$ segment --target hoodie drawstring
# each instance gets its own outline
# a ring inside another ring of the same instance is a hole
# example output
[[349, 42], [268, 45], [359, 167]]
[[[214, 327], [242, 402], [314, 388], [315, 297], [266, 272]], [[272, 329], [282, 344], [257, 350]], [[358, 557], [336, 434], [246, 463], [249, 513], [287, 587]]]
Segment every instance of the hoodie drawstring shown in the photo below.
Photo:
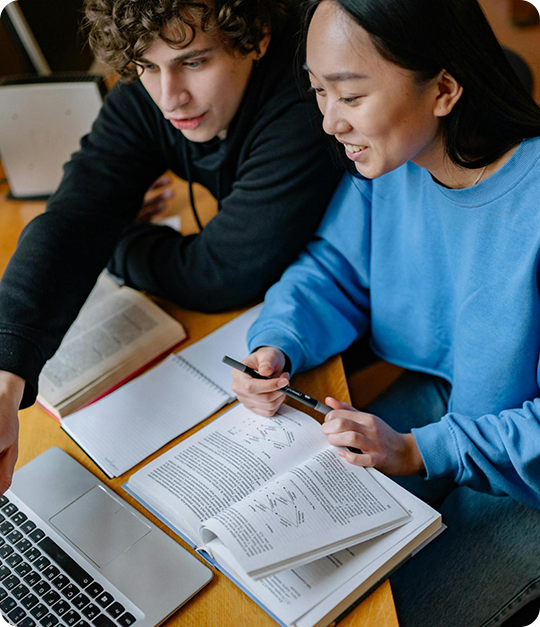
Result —
[[187, 141], [184, 139], [182, 142], [184, 161], [186, 169], [187, 180], [188, 184], [190, 202], [193, 214], [200, 232], [202, 232], [203, 228], [197, 212], [193, 191], [193, 185], [191, 171], [191, 167], [189, 155], [188, 150]]

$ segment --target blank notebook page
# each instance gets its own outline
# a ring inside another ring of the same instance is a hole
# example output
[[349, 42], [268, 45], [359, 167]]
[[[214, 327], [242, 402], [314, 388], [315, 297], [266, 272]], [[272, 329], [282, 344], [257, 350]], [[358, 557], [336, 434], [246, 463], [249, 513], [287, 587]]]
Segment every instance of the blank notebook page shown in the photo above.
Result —
[[230, 395], [232, 399], [237, 398], [231, 390], [232, 379], [231, 368], [222, 362], [223, 355], [227, 355], [240, 361], [249, 354], [246, 337], [249, 329], [260, 314], [263, 305], [261, 304], [248, 310], [197, 342], [180, 351], [178, 354], [218, 385]]
[[214, 413], [232, 399], [227, 393], [177, 355], [171, 355], [159, 365], [143, 375], [128, 383], [98, 401], [62, 420], [62, 427], [86, 452], [109, 477], [119, 476], [153, 453], [167, 443]]

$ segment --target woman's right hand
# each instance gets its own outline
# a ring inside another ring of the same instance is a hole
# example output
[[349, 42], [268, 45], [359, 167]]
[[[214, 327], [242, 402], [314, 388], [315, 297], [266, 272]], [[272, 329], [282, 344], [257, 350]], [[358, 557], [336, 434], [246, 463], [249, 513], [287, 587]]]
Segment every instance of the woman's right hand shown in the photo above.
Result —
[[239, 400], [249, 409], [263, 416], [273, 416], [281, 405], [285, 397], [284, 393], [278, 390], [289, 383], [290, 373], [282, 373], [285, 365], [285, 356], [281, 350], [273, 347], [262, 347], [245, 358], [242, 362], [257, 371], [262, 375], [273, 379], [267, 381], [254, 378], [237, 370], [232, 371], [233, 382], [232, 389], [237, 395]]
[[14, 469], [18, 454], [18, 438], [19, 430], [18, 411], [24, 390], [25, 382], [21, 377], [5, 371], [0, 371], [0, 495], [4, 493], [11, 485]]

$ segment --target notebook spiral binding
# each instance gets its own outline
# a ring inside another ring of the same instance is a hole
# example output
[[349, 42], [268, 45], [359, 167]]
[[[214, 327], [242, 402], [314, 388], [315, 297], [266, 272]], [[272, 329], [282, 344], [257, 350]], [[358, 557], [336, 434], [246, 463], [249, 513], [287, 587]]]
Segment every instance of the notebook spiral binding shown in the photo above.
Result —
[[189, 361], [177, 354], [174, 354], [174, 363], [185, 369], [189, 371], [204, 382], [228, 398], [231, 398], [231, 395], [224, 389], [209, 378], [203, 373], [189, 362]]

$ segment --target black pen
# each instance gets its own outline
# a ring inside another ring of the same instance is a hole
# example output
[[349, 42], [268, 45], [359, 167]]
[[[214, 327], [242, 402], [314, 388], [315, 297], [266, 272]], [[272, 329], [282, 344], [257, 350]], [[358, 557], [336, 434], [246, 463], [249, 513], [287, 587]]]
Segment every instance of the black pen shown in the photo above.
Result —
[[[321, 402], [287, 385], [287, 386], [278, 389], [291, 398], [293, 398], [319, 412], [325, 415], [332, 411], [332, 408]], [[268, 380], [272, 377], [267, 377], [260, 374], [255, 370], [242, 363], [235, 360], [225, 355], [222, 360], [225, 364], [242, 372], [254, 378], [259, 379]]]

